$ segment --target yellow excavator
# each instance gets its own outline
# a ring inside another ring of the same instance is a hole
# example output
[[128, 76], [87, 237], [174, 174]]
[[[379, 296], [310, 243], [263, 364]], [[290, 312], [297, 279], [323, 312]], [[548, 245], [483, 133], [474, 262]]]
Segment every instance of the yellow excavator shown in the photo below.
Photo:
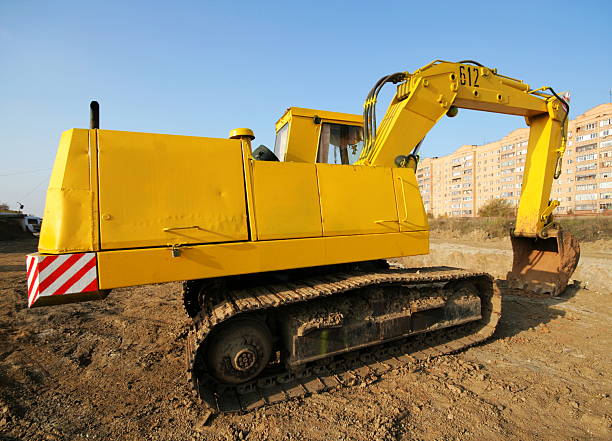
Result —
[[[363, 115], [290, 107], [277, 123], [274, 151], [262, 146], [252, 151], [253, 132], [247, 128], [234, 129], [226, 139], [100, 130], [98, 104], [92, 101], [90, 129], [71, 129], [62, 135], [48, 190], [38, 253], [27, 256], [28, 306], [43, 306], [105, 297], [114, 288], [183, 280], [184, 308], [193, 321], [187, 340], [188, 371], [196, 394], [209, 406], [218, 412], [237, 412], [361, 381], [420, 358], [453, 352], [483, 341], [493, 334], [502, 309], [499, 290], [490, 274], [445, 267], [409, 269], [389, 265], [385, 259], [429, 253], [429, 227], [415, 175], [421, 145], [428, 131], [444, 116], [454, 117], [460, 108], [523, 116], [530, 130], [521, 197], [512, 236], [514, 263], [507, 279], [512, 286], [556, 294], [563, 291], [579, 260], [578, 243], [553, 222], [552, 212], [559, 202], [549, 200], [553, 180], [559, 176], [567, 135], [568, 104], [550, 88], [536, 89], [473, 61], [452, 62], [435, 61], [416, 71], [395, 73], [379, 79], [366, 98]], [[376, 120], [375, 107], [381, 88], [391, 82], [397, 89], [380, 124]]]

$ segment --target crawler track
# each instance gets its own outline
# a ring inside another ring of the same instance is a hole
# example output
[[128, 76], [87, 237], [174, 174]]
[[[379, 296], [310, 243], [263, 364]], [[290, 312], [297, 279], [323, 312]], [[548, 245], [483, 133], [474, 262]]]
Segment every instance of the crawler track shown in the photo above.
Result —
[[[284, 283], [230, 291], [223, 302], [213, 305], [204, 305], [203, 309], [195, 318], [187, 340], [187, 355], [189, 378], [198, 397], [208, 406], [218, 412], [238, 412], [247, 411], [271, 404], [328, 390], [357, 384], [379, 376], [390, 370], [409, 365], [417, 360], [455, 352], [486, 340], [493, 334], [501, 313], [501, 301], [499, 291], [491, 276], [485, 273], [477, 273], [445, 267], [414, 269], [392, 269], [373, 272], [353, 272], [337, 273], [302, 279], [298, 282]], [[335, 295], [370, 286], [404, 286], [411, 289], [422, 290], [424, 296], [434, 287], [440, 287], [449, 282], [464, 280], [475, 282], [479, 288], [482, 308], [482, 319], [462, 325], [408, 337], [310, 363], [298, 374], [289, 373], [280, 365], [266, 369], [257, 379], [235, 386], [220, 384], [207, 374], [205, 364], [199, 351], [210, 331], [217, 325], [239, 314], [259, 312], [318, 298]]]

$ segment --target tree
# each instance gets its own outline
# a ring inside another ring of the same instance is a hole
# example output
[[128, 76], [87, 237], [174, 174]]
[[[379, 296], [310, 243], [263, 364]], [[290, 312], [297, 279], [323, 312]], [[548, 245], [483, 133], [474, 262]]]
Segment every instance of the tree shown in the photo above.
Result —
[[514, 216], [515, 208], [505, 199], [492, 199], [480, 208], [478, 212], [479, 216], [484, 217], [510, 217]]
[[4, 202], [3, 202], [1, 203], [0, 204], [0, 210], [8, 210], [9, 208], [8, 204]]

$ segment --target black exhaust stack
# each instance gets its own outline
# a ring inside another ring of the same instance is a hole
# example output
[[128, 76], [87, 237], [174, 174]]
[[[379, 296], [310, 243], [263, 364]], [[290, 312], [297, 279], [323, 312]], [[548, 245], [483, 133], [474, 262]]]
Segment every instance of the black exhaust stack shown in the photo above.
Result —
[[100, 128], [99, 121], [99, 103], [96, 101], [91, 101], [90, 106], [90, 129], [98, 129]]

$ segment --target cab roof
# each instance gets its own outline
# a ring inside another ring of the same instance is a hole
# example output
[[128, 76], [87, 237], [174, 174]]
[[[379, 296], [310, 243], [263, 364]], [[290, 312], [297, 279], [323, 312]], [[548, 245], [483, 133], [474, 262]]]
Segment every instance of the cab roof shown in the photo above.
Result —
[[343, 123], [353, 125], [363, 125], [363, 116], [361, 115], [313, 109], [294, 107], [289, 107], [282, 116], [276, 123], [276, 132], [289, 121], [292, 117], [300, 117], [313, 118], [317, 116], [320, 117], [323, 122], [330, 122]]

